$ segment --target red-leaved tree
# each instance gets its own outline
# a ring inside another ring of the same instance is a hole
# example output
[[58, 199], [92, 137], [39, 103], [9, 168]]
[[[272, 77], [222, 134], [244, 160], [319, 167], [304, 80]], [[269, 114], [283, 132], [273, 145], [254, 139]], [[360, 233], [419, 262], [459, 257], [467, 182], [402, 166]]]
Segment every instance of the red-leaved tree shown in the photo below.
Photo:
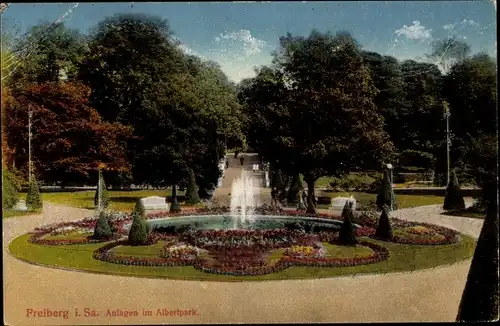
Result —
[[39, 179], [47, 182], [65, 185], [93, 182], [96, 177], [97, 166], [104, 162], [109, 173], [130, 172], [130, 164], [127, 158], [127, 142], [132, 136], [132, 128], [121, 124], [104, 122], [95, 109], [89, 106], [88, 99], [90, 92], [88, 87], [76, 82], [67, 83], [51, 83], [24, 85], [13, 91], [13, 95], [5, 104], [5, 133], [9, 148], [14, 150], [14, 160], [12, 164], [23, 169], [28, 166], [28, 110], [32, 111], [32, 160]]

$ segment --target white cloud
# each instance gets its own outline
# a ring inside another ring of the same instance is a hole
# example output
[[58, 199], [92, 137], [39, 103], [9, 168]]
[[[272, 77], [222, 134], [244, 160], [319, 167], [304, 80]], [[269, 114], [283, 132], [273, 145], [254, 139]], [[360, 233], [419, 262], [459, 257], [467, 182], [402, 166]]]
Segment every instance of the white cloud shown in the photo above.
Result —
[[473, 20], [464, 19], [463, 21], [447, 24], [444, 25], [443, 28], [444, 29], [450, 32], [453, 31], [457, 31], [454, 29], [464, 29], [469, 26], [472, 27], [479, 27], [480, 25], [479, 23]]
[[475, 20], [470, 20], [464, 19], [461, 23], [462, 25], [466, 25], [478, 27], [479, 25], [480, 24], [474, 21]]
[[443, 29], [448, 30], [453, 30], [455, 28], [456, 24], [447, 24], [443, 26]]
[[177, 46], [180, 49], [185, 53], [189, 55], [196, 56], [203, 60], [208, 61], [208, 58], [200, 54], [196, 51], [191, 48], [185, 44], [177, 37], [176, 36], [172, 36], [172, 39], [178, 43]]
[[261, 53], [263, 49], [267, 43], [263, 40], [258, 39], [252, 36], [250, 31], [242, 29], [238, 31], [229, 33], [221, 33], [218, 37], [214, 38], [217, 43], [221, 43], [225, 40], [232, 40], [241, 43], [241, 47], [244, 53], [247, 57], [255, 55]]
[[413, 25], [407, 26], [405, 25], [401, 28], [395, 31], [395, 33], [399, 36], [406, 36], [408, 39], [415, 40], [429, 39], [432, 38], [431, 33], [432, 29], [427, 29], [422, 25], [421, 25], [419, 21], [415, 21], [414, 20]]

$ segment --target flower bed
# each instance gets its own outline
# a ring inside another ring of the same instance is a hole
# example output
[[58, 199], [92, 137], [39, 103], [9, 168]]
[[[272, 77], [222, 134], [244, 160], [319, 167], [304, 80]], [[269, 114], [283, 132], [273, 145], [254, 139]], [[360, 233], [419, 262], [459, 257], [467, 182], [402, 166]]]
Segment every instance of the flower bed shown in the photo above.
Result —
[[124, 225], [130, 221], [132, 217], [122, 212], [109, 211], [107, 215], [110, 226], [113, 232], [113, 236], [109, 239], [95, 239], [90, 236], [79, 239], [45, 239], [43, 238], [49, 235], [64, 235], [70, 232], [86, 232], [93, 233], [98, 219], [97, 217], [91, 217], [80, 220], [60, 223], [47, 225], [42, 227], [35, 228], [29, 241], [32, 243], [42, 245], [71, 245], [93, 243], [97, 243], [117, 240], [127, 235]]
[[173, 245], [170, 243], [164, 246], [161, 251], [160, 257], [164, 258], [173, 259], [195, 259], [199, 252], [199, 249], [195, 247], [183, 244], [179, 244]]
[[110, 263], [134, 266], [162, 266], [166, 267], [185, 266], [193, 264], [194, 259], [190, 258], [168, 258], [146, 257], [128, 256], [116, 254], [109, 251], [117, 246], [123, 245], [127, 245], [129, 243], [126, 241], [118, 241], [111, 243], [107, 244], [100, 248], [95, 251], [92, 256], [94, 259]]
[[[68, 245], [112, 241], [94, 252], [92, 258], [110, 263], [137, 266], [190, 266], [208, 273], [231, 275], [261, 275], [280, 271], [292, 266], [329, 267], [342, 267], [376, 263], [389, 258], [389, 251], [385, 248], [366, 240], [359, 243], [373, 250], [373, 253], [366, 256], [343, 258], [328, 257], [321, 241], [336, 245], [338, 232], [322, 229], [312, 233], [305, 232], [303, 228], [216, 230], [199, 230], [191, 228], [177, 228], [172, 234], [153, 231], [148, 235], [147, 245], [152, 245], [161, 240], [169, 241], [162, 249], [159, 257], [135, 256], [113, 253], [111, 249], [128, 242], [123, 238], [128, 236], [124, 226], [132, 221], [130, 215], [111, 211], [107, 217], [115, 234], [112, 239], [101, 240], [88, 237], [80, 239], [43, 239], [49, 235], [63, 235], [73, 232], [90, 232], [95, 228], [97, 218], [88, 218], [77, 221], [54, 224], [35, 229], [30, 239], [32, 243], [46, 245]], [[431, 245], [455, 243], [458, 238], [458, 232], [444, 227], [395, 219], [392, 219], [395, 230], [394, 242], [405, 244], [426, 244]], [[147, 219], [195, 215], [224, 214], [230, 211], [228, 207], [204, 208], [172, 214], [164, 212], [147, 214]], [[369, 237], [374, 236], [377, 218], [369, 214], [357, 213], [353, 221], [362, 226], [355, 231], [357, 237]], [[305, 214], [301, 212], [287, 211], [264, 206], [258, 208], [255, 213], [261, 215], [317, 217], [342, 220], [342, 217], [334, 217], [327, 214]], [[268, 259], [272, 251], [283, 248], [283, 257], [271, 264]], [[398, 229], [404, 230], [409, 236], [402, 235]]]
[[[262, 275], [280, 271], [294, 265], [319, 267], [342, 267], [363, 264], [375, 263], [388, 258], [388, 249], [369, 242], [360, 242], [374, 251], [373, 255], [361, 257], [337, 258], [325, 257], [326, 251], [321, 244], [317, 235], [306, 234], [300, 231], [280, 229], [278, 230], [208, 230], [198, 231], [188, 230], [181, 236], [186, 243], [176, 243], [175, 238], [170, 236], [170, 243], [166, 244], [159, 257], [141, 257], [118, 255], [109, 250], [115, 247], [127, 243], [126, 241], [120, 241], [105, 245], [93, 254], [94, 259], [116, 264], [121, 264], [137, 266], [185, 266], [190, 265], [199, 270], [209, 273], [240, 276]], [[268, 258], [272, 250], [278, 248], [287, 248], [280, 260], [273, 264], [268, 264]], [[200, 250], [206, 251], [207, 255], [199, 255]], [[163, 238], [168, 238], [164, 235], [159, 236]]]
[[302, 257], [286, 256], [282, 258], [282, 261], [294, 264], [299, 266], [320, 267], [344, 267], [368, 264], [377, 263], [385, 260], [389, 258], [389, 251], [385, 247], [366, 241], [360, 241], [360, 245], [368, 247], [374, 251], [372, 255], [360, 257], [341, 258], [321, 257]]
[[405, 232], [412, 234], [419, 235], [431, 235], [429, 236], [435, 235], [437, 234], [436, 230], [432, 229], [422, 226], [413, 226], [415, 227], [410, 227], [405, 229]]
[[287, 256], [297, 258], [320, 258], [324, 257], [326, 253], [326, 249], [323, 247], [321, 243], [316, 243], [312, 246], [293, 246], [289, 248], [286, 249], [284, 253]]
[[371, 227], [362, 227], [355, 230], [355, 233], [357, 237], [367, 237], [372, 236], [376, 233], [376, 229]]
[[[448, 228], [436, 225], [425, 223], [414, 222], [396, 219], [393, 219], [396, 231], [393, 237], [392, 242], [403, 244], [426, 245], [440, 245], [453, 244], [458, 241], [459, 232]], [[408, 236], [404, 236], [406, 232]]]

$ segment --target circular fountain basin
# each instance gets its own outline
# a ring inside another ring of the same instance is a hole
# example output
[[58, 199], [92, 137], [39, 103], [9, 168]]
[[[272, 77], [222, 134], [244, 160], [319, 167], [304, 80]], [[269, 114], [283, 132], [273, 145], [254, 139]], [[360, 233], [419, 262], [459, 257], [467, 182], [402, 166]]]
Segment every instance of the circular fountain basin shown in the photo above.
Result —
[[[237, 228], [240, 229], [276, 229], [285, 228], [286, 223], [300, 222], [304, 222], [310, 225], [313, 232], [315, 228], [327, 228], [339, 230], [343, 222], [335, 220], [319, 218], [292, 216], [252, 215], [252, 222], [241, 222], [238, 217], [233, 217], [229, 215], [195, 215], [191, 216], [186, 216], [171, 218], [163, 218], [146, 221], [152, 228], [177, 227], [192, 225], [195, 229], [204, 230], [231, 229]], [[129, 230], [131, 223], [124, 227]], [[355, 224], [356, 229], [361, 226]]]

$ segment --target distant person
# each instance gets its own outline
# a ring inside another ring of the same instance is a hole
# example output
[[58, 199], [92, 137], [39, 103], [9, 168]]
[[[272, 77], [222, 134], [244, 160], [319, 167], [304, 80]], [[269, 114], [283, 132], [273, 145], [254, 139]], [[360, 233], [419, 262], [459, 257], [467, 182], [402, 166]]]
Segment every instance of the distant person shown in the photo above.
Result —
[[258, 172], [259, 170], [259, 164], [255, 164], [255, 171]]
[[257, 168], [256, 169], [256, 164], [253, 164], [252, 167], [252, 171], [255, 172], [256, 172]]
[[242, 156], [241, 155], [240, 160], [241, 166], [243, 166], [244, 161], [244, 157]]
[[240, 152], [236, 150], [234, 156], [234, 158], [237, 158], [239, 153]]
[[226, 170], [229, 166], [229, 161], [226, 157], [225, 164], [225, 165]]

